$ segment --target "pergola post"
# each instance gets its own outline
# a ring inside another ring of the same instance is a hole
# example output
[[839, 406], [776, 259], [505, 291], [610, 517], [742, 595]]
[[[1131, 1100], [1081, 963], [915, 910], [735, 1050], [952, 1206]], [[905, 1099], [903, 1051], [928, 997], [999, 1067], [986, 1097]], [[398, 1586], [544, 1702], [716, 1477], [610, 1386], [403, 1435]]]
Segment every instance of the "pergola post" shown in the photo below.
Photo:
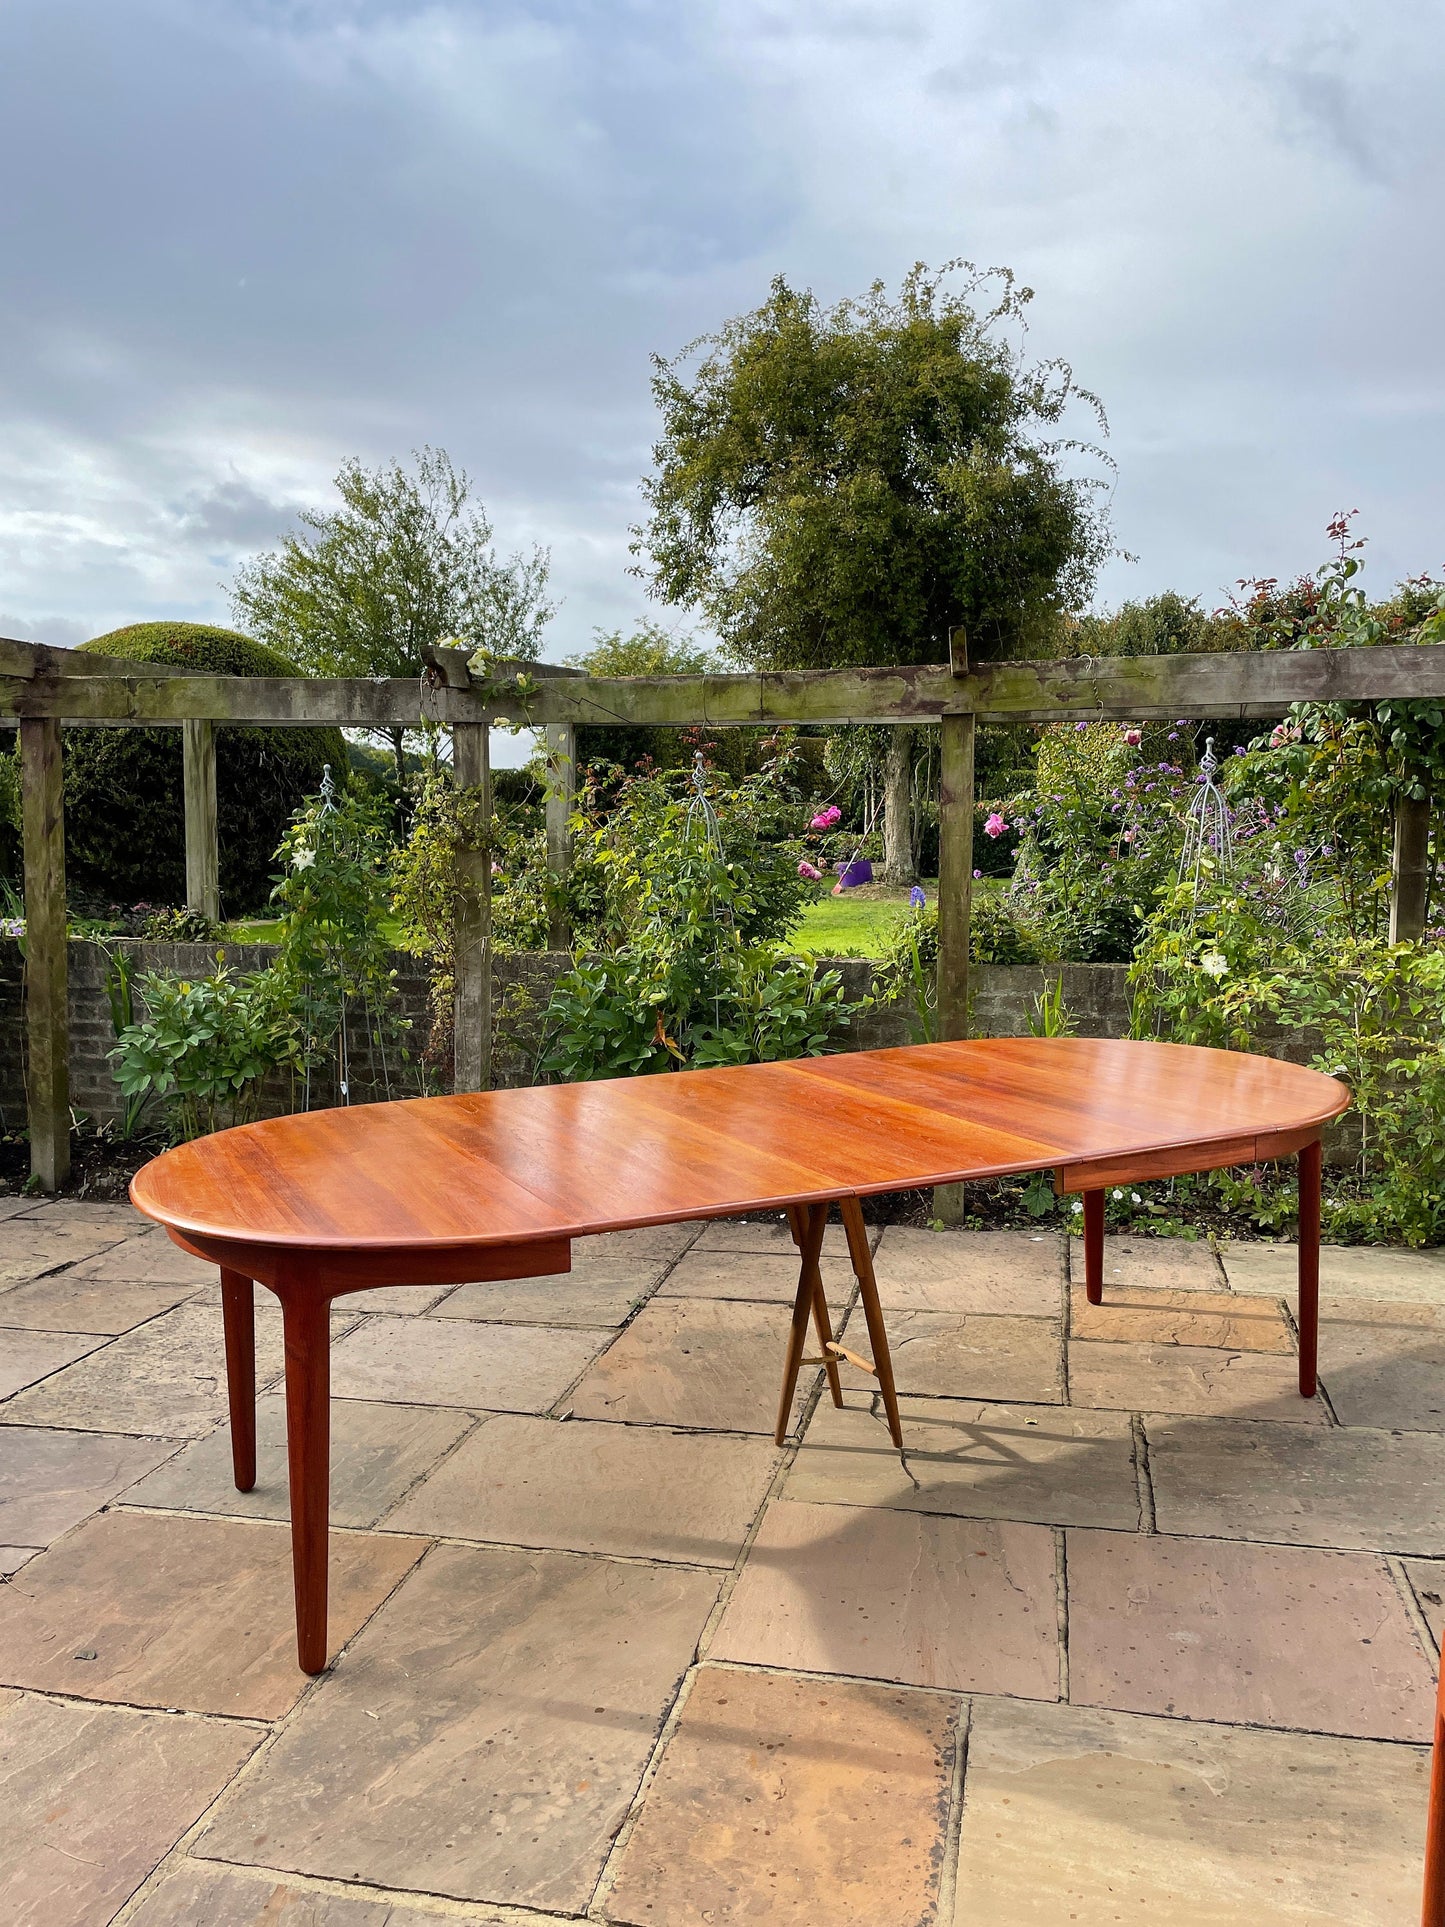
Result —
[[1431, 800], [1428, 792], [1420, 798], [1400, 795], [1395, 801], [1391, 880], [1389, 939], [1391, 943], [1418, 941], [1425, 928], [1429, 882], [1429, 862], [1428, 858]]
[[545, 812], [547, 870], [556, 890], [549, 922], [548, 948], [555, 951], [570, 949], [571, 931], [561, 893], [571, 866], [570, 816], [574, 805], [576, 777], [576, 730], [571, 724], [547, 725], [544, 732], [548, 776]]
[[459, 792], [474, 792], [481, 806], [467, 813], [468, 838], [458, 844], [455, 854], [457, 892], [454, 937], [455, 975], [454, 1018], [454, 1090], [462, 1093], [490, 1088], [492, 1047], [491, 836], [492, 803], [489, 758], [489, 729], [485, 723], [465, 723], [452, 726], [453, 774]]
[[[974, 791], [976, 719], [973, 713], [946, 715], [941, 719], [940, 794], [939, 808], [940, 842], [938, 899], [937, 1036], [941, 1042], [967, 1037], [969, 1026], [970, 933], [973, 872]], [[936, 1186], [934, 1196], [935, 1215], [945, 1223], [959, 1223], [963, 1215], [963, 1186]]]
[[25, 717], [20, 722], [24, 899], [26, 930], [25, 979], [28, 1054], [27, 1095], [32, 1180], [43, 1190], [54, 1191], [65, 1181], [70, 1169], [70, 1119], [68, 1073], [68, 986], [63, 784], [60, 726], [57, 719]]
[[183, 724], [183, 764], [186, 894], [187, 907], [216, 923], [220, 916], [215, 726], [211, 721], [188, 719]]

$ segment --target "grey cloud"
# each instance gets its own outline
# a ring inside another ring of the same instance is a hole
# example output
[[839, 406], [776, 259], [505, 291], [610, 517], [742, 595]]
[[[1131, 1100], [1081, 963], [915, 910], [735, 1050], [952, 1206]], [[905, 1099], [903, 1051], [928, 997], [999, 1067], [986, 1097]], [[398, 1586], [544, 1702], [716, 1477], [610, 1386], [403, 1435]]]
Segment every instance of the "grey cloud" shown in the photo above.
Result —
[[647, 362], [756, 302], [777, 270], [831, 298], [955, 253], [1010, 262], [1036, 290], [1031, 348], [1066, 355], [1108, 404], [1118, 462], [1117, 534], [1141, 563], [1109, 572], [1110, 596], [1170, 583], [1209, 598], [1240, 573], [1307, 566], [1331, 508], [1361, 500], [1383, 576], [1432, 563], [1445, 504], [1439, 473], [1441, 265], [1427, 248], [1441, 163], [1439, 5], [1413, 0], [1351, 40], [1347, 13], [1307, 0], [1201, 9], [1151, 0], [913, 0], [902, 6], [550, 0], [9, 0], [0, 24], [0, 592], [11, 609], [56, 612], [84, 634], [148, 614], [226, 617], [222, 583], [240, 553], [278, 541], [301, 503], [321, 503], [342, 458], [388, 459], [430, 440], [470, 469], [505, 547], [550, 544], [563, 606], [549, 651], [563, 654], [644, 607], [626, 548], [653, 431]]

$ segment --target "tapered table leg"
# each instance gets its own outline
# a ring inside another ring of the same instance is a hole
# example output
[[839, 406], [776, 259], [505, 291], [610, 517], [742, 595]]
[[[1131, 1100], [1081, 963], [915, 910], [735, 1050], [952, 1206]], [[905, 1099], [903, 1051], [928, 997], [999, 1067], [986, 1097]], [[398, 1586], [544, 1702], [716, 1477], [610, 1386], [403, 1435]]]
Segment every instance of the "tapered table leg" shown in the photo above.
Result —
[[[825, 1291], [818, 1262], [815, 1257], [810, 1274], [813, 1315], [832, 1401], [839, 1409], [844, 1404], [838, 1362], [828, 1353], [833, 1338]], [[821, 1212], [825, 1227], [829, 1208], [825, 1205], [789, 1207], [789, 1219], [795, 1243], [801, 1255], [804, 1248], [805, 1228], [810, 1222], [812, 1213]]]
[[238, 1491], [252, 1491], [256, 1477], [256, 1397], [254, 1331], [254, 1288], [252, 1279], [223, 1267], [220, 1274], [234, 1481]]
[[1083, 1193], [1084, 1239], [1086, 1295], [1090, 1304], [1102, 1303], [1105, 1212], [1105, 1195], [1103, 1189]]
[[785, 1444], [810, 1315], [814, 1313], [813, 1283], [828, 1216], [828, 1206], [800, 1207], [800, 1274], [785, 1361], [785, 1367], [775, 1432], [775, 1442], [779, 1447]]
[[288, 1461], [298, 1659], [301, 1669], [311, 1675], [323, 1671], [327, 1663], [327, 1587], [329, 1504], [329, 1302], [320, 1290], [301, 1283], [280, 1287], [284, 1326]]
[[873, 1358], [892, 1442], [901, 1452], [903, 1441], [891, 1360], [861, 1207], [856, 1197], [840, 1200], [840, 1211], [863, 1306]]
[[1445, 1927], [1445, 1675], [1443, 1675], [1437, 1696], [1426, 1834], [1422, 1927]]
[[1314, 1397], [1317, 1387], [1318, 1316], [1322, 1166], [1322, 1144], [1317, 1141], [1298, 1152], [1299, 1205], [1298, 1258], [1299, 1391], [1302, 1397]]

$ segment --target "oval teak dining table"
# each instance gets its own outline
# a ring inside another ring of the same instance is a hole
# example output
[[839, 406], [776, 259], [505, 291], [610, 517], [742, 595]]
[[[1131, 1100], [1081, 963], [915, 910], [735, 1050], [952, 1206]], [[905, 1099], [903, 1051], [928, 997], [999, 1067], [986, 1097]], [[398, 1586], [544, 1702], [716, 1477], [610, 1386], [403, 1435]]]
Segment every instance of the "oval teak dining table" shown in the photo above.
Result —
[[278, 1117], [180, 1145], [143, 1167], [131, 1185], [131, 1200], [184, 1247], [220, 1266], [236, 1485], [255, 1484], [254, 1279], [276, 1292], [282, 1307], [298, 1658], [308, 1673], [325, 1668], [329, 1481], [329, 1301], [340, 1294], [399, 1284], [436, 1285], [567, 1272], [574, 1238], [666, 1222], [786, 1209], [800, 1254], [800, 1278], [785, 1354], [777, 1438], [785, 1434], [810, 1319], [815, 1323], [831, 1394], [841, 1404], [838, 1361], [817, 1264], [829, 1211], [839, 1205], [858, 1282], [879, 1388], [895, 1445], [902, 1442], [887, 1343], [859, 1200], [870, 1195], [1053, 1168], [1058, 1191], [1084, 1193], [1087, 1294], [1101, 1297], [1105, 1186], [1297, 1154], [1300, 1159], [1300, 1393], [1315, 1394], [1321, 1128], [1350, 1101], [1338, 1081], [1275, 1059], [1162, 1043], [1029, 1038], [975, 1040], [637, 1078], [411, 1100]]

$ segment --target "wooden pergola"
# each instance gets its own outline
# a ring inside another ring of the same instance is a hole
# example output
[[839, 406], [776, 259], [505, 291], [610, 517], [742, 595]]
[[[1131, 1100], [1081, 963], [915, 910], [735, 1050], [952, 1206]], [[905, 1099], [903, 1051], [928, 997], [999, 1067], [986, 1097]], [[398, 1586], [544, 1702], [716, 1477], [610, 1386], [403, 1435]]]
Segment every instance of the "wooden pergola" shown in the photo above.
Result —
[[[943, 1039], [967, 1034], [975, 737], [977, 723], [1275, 717], [1293, 703], [1445, 697], [1445, 645], [969, 664], [959, 636], [949, 664], [805, 673], [603, 679], [538, 664], [512, 664], [478, 677], [463, 650], [433, 650], [424, 676], [413, 680], [231, 677], [105, 658], [0, 637], [0, 725], [20, 728], [27, 962], [26, 966], [27, 1097], [33, 1178], [46, 1191], [63, 1184], [69, 1165], [66, 910], [61, 726], [179, 727], [183, 730], [187, 893], [190, 904], [214, 919], [219, 910], [214, 729], [219, 724], [302, 728], [443, 725], [451, 731], [455, 779], [482, 796], [481, 823], [490, 815], [489, 728], [521, 722], [543, 730], [557, 779], [547, 809], [548, 861], [559, 874], [566, 869], [568, 800], [578, 725], [755, 726], [857, 723], [939, 726], [941, 733], [938, 1021]], [[465, 881], [457, 945], [455, 1088], [481, 1090], [490, 1080], [491, 1013], [490, 862], [481, 836], [456, 858]], [[1419, 936], [1427, 907], [1429, 799], [1396, 806], [1390, 939]]]

